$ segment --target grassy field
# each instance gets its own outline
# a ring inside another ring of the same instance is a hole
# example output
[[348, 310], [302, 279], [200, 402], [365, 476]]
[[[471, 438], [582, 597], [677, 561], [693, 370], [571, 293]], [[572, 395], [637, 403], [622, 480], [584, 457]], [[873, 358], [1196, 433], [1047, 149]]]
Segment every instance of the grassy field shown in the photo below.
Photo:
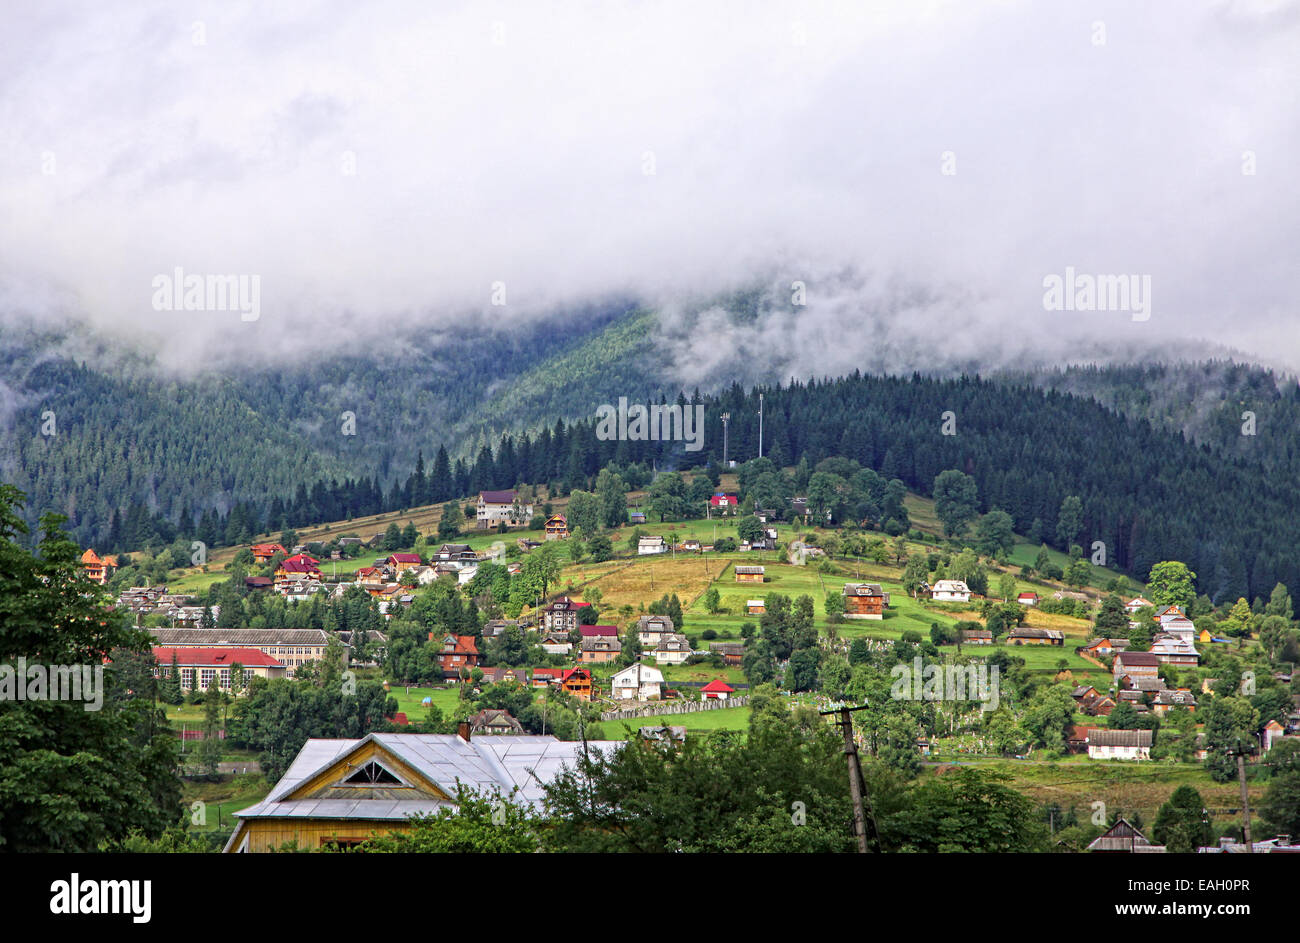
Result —
[[641, 726], [683, 726], [689, 731], [704, 732], [719, 730], [744, 730], [748, 728], [749, 706], [683, 714], [658, 715], [614, 721], [601, 721], [601, 728], [608, 739], [628, 739], [624, 726], [629, 727], [634, 737]]
[[[234, 775], [221, 782], [200, 782], [182, 781], [182, 802], [190, 812], [190, 829], [200, 832], [209, 832], [220, 828], [229, 830], [236, 822], [233, 813], [258, 803], [269, 793], [273, 785], [260, 775]], [[205, 821], [198, 823], [193, 822], [194, 802], [203, 802], [201, 818]]]

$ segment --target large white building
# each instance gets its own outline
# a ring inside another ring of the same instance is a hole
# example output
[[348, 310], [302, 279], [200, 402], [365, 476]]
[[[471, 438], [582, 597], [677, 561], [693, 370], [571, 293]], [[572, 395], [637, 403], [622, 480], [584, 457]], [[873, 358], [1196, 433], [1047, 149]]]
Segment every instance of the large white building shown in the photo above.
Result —
[[533, 514], [532, 505], [519, 500], [515, 491], [480, 491], [477, 509], [477, 524], [479, 528], [494, 527], [502, 523], [512, 526], [528, 524]]
[[662, 673], [656, 668], [638, 662], [614, 674], [611, 679], [611, 694], [615, 700], [652, 700], [661, 698], [663, 679]]

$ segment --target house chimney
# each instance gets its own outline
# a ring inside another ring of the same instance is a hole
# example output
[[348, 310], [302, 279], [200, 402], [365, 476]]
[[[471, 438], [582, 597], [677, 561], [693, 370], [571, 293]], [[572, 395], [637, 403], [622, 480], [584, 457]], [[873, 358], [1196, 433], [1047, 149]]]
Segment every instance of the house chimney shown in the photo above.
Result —
[[469, 742], [471, 738], [471, 727], [468, 720], [463, 720], [458, 723], [458, 728], [457, 733], [460, 738], [466, 742]]

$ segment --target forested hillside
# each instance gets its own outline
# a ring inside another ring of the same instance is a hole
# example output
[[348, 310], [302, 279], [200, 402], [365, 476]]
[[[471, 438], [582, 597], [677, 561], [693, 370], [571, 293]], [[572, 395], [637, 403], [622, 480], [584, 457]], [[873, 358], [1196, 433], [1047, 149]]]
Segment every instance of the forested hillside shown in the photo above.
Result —
[[[582, 489], [604, 464], [691, 467], [722, 459], [721, 412], [731, 412], [729, 456], [743, 460], [758, 454], [758, 391], [733, 387], [700, 399], [707, 417], [703, 451], [687, 452], [680, 443], [598, 441], [591, 417], [596, 406], [626, 396], [633, 401], [686, 401], [668, 382], [655, 348], [654, 314], [612, 309], [578, 318], [564, 332], [549, 326], [462, 337], [408, 338], [388, 352], [347, 351], [323, 361], [172, 379], [136, 361], [115, 371], [52, 354], [49, 339], [0, 337], [0, 403], [5, 406], [0, 475], [29, 494], [28, 520], [49, 509], [68, 514], [77, 540], [113, 552], [190, 535], [216, 546], [265, 531], [443, 500], [524, 482]], [[1169, 558], [1188, 561], [1212, 597], [1266, 594], [1279, 579], [1300, 595], [1300, 570], [1290, 545], [1300, 521], [1288, 484], [1297, 472], [1300, 395], [1294, 383], [1257, 368], [1219, 362], [1197, 365], [1082, 367], [995, 380], [860, 376], [764, 388], [764, 454], [783, 466], [843, 455], [928, 495], [938, 472], [954, 467], [976, 478], [982, 510], [999, 507], [1011, 513], [1018, 531], [1056, 543], [1056, 515], [1065, 496], [1078, 495], [1084, 507], [1080, 542], [1104, 541], [1109, 562], [1142, 578], [1153, 561]], [[1255, 413], [1255, 435], [1242, 435], [1243, 411]], [[53, 412], [57, 434], [41, 434], [45, 412]], [[951, 411], [953, 435], [943, 435], [943, 414]], [[355, 435], [346, 434], [346, 413], [355, 415]]]

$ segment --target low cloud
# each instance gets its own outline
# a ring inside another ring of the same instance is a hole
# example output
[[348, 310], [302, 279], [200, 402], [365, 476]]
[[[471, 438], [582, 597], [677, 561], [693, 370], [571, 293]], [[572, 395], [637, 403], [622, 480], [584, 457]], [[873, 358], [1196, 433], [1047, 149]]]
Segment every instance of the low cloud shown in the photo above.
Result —
[[[0, 43], [0, 110], [7, 136], [0, 158], [0, 311], [48, 323], [69, 316], [155, 345], [165, 361], [183, 366], [344, 350], [462, 326], [509, 327], [610, 298], [638, 298], [661, 309], [683, 383], [727, 369], [816, 374], [1057, 359], [1071, 351], [1157, 349], [1215, 344], [1300, 366], [1300, 335], [1294, 329], [1296, 181], [1299, 16], [1296, 3], [1170, 3], [1147, 4], [774, 3], [384, 4], [63, 6], [10, 12]], [[1045, 311], [1042, 279], [1069, 266], [1081, 272], [1151, 276], [1151, 320], [1139, 323], [1118, 313]], [[262, 314], [248, 323], [236, 311], [154, 311], [151, 279], [176, 268], [207, 275], [259, 275]], [[712, 301], [758, 283], [771, 304], [742, 329]], [[789, 284], [807, 284], [807, 304], [788, 304]]]

